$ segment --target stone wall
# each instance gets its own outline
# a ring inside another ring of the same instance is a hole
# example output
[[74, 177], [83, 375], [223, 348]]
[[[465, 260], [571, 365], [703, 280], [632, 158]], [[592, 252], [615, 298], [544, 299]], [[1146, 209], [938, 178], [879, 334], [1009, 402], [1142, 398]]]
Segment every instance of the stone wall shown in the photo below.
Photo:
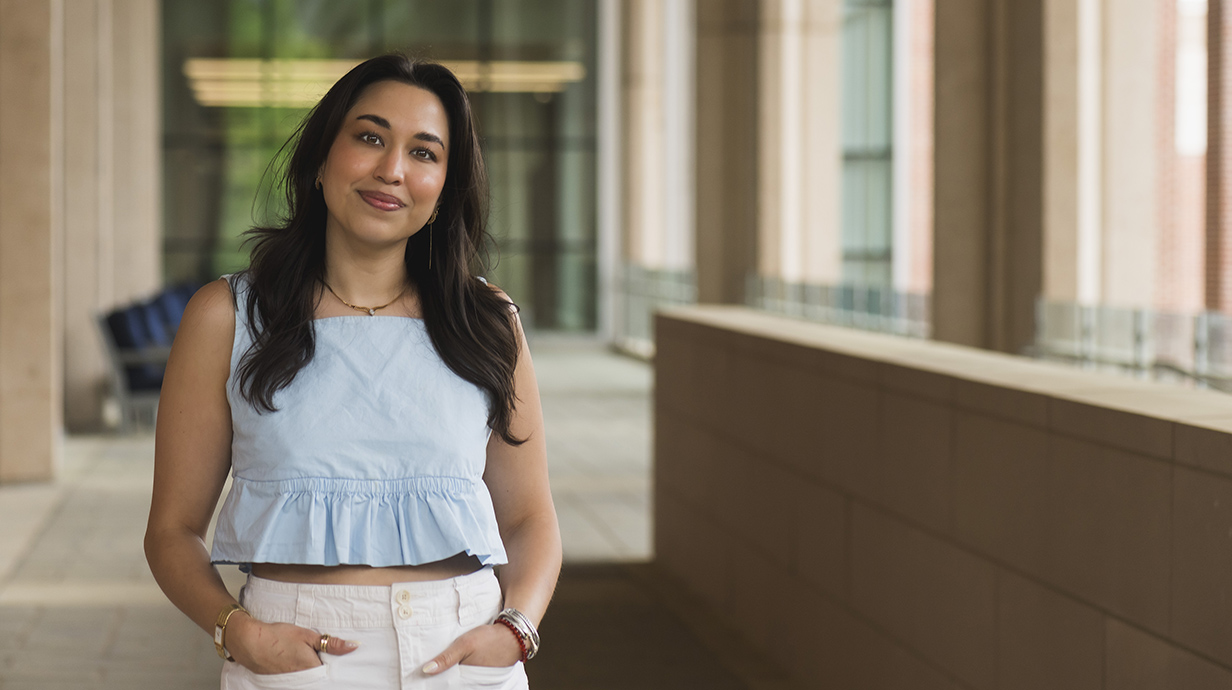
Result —
[[733, 631], [808, 688], [1229, 688], [1232, 680], [1232, 396], [1073, 370], [960, 346], [889, 337], [791, 320], [738, 307], [709, 306], [663, 311], [657, 316], [655, 375], [655, 552], [661, 568], [731, 623]]

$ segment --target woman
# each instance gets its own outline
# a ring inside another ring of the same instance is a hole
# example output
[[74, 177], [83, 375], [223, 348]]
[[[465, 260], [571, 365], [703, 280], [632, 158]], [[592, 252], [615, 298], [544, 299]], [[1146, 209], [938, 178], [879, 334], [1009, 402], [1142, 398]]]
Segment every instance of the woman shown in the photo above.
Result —
[[[153, 502], [144, 546], [151, 569], [169, 600], [214, 637], [223, 664], [223, 688], [304, 687], [392, 688], [526, 687], [522, 664], [538, 647], [537, 631], [560, 572], [560, 535], [548, 485], [543, 427], [537, 385], [520, 323], [509, 297], [472, 272], [485, 239], [486, 177], [467, 95], [453, 74], [440, 65], [389, 54], [360, 64], [335, 84], [299, 128], [284, 180], [290, 213], [283, 226], [255, 229], [250, 269], [210, 284], [196, 294], [186, 310], [167, 368], [158, 414]], [[234, 562], [250, 572], [238, 602], [227, 592], [214, 565]], [[205, 549], [205, 533], [230, 469], [233, 483], [218, 520], [212, 551]]]

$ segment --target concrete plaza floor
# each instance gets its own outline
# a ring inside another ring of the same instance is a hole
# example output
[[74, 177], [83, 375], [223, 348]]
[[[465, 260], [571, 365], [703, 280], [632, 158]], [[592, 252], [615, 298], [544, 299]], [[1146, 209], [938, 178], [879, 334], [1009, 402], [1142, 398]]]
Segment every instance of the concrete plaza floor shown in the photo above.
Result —
[[[552, 609], [543, 624], [544, 653], [527, 667], [535, 690], [606, 688], [779, 688], [771, 673], [741, 655], [705, 616], [657, 575], [651, 564], [650, 479], [651, 370], [647, 364], [612, 354], [593, 341], [532, 336], [532, 348], [546, 415], [553, 492], [561, 524], [566, 564]], [[148, 434], [126, 437], [75, 437], [65, 440], [63, 472], [54, 484], [0, 487], [0, 611], [0, 690], [217, 688], [220, 664], [209, 637], [190, 622], [164, 598], [149, 572], [141, 549], [152, 475], [153, 437]], [[222, 568], [233, 592], [242, 584], [242, 575], [234, 568]]]

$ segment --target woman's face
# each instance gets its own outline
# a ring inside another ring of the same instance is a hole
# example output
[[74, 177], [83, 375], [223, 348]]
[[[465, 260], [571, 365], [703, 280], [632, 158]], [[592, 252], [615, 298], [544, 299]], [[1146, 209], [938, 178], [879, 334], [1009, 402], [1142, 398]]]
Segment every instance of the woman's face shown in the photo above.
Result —
[[346, 115], [319, 174], [328, 211], [326, 228], [327, 236], [342, 233], [341, 239], [376, 248], [401, 244], [426, 225], [436, 206], [445, 181], [450, 141], [446, 112], [438, 97], [428, 90], [394, 81], [383, 81], [369, 85]]

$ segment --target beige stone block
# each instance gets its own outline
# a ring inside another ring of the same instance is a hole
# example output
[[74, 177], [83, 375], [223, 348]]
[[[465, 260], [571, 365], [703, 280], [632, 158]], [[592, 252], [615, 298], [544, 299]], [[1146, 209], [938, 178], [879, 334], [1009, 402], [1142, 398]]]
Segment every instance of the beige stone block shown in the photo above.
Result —
[[1165, 463], [1087, 442], [1046, 435], [1039, 430], [963, 413], [956, 424], [955, 481], [955, 530], [960, 540], [1086, 601], [1115, 612], [1151, 629], [1166, 630], [1167, 619], [1170, 489], [1169, 467]]
[[1170, 460], [1173, 452], [1173, 422], [1148, 415], [1109, 408], [1104, 402], [1083, 402], [1060, 398], [1052, 398], [1049, 402], [1049, 427], [1061, 433], [1134, 452]]
[[1158, 631], [1168, 630], [1168, 608], [1171, 504], [1172, 498], [1171, 465], [1142, 456], [1062, 437], [1052, 437], [1049, 471], [1049, 519], [1046, 523], [1048, 555], [1043, 569], [1047, 580], [1141, 626]]
[[[700, 504], [719, 522], [730, 526], [736, 521], [738, 511], [731, 507], [740, 503], [743, 487], [747, 481], [750, 462], [747, 452], [738, 444], [727, 438], [720, 437], [703, 429], [699, 440], [704, 458], [691, 478], [701, 496]], [[721, 508], [728, 505], [726, 511]]]
[[1110, 617], [1106, 623], [1106, 664], [1104, 688], [1108, 690], [1232, 690], [1232, 672], [1175, 646], [1164, 640]]
[[957, 379], [954, 384], [954, 400], [957, 407], [1013, 422], [1017, 422], [1040, 428], [1046, 428], [1048, 423], [1048, 396], [1035, 392], [1027, 391], [1015, 386], [994, 384], [978, 381]]
[[1172, 420], [1182, 420], [1190, 418], [1232, 418], [1232, 398], [1225, 393], [1213, 390], [1192, 389], [1151, 381], [1142, 381], [1130, 378], [1116, 377], [1093, 389], [1077, 389], [1066, 392], [1067, 396], [1104, 403], [1111, 407]]
[[795, 603], [796, 615], [789, 624], [790, 642], [795, 648], [793, 669], [801, 687], [852, 690], [958, 690], [964, 687], [912, 650], [906, 648], [848, 609], [825, 597], [806, 591], [801, 591]]
[[[881, 362], [888, 354], [900, 354], [912, 345], [907, 340], [804, 321], [741, 307], [723, 307], [703, 306], [691, 311], [690, 316], [700, 317], [706, 324], [726, 334], [732, 346], [764, 358], [791, 361], [793, 357], [801, 358], [807, 366], [815, 368], [825, 374], [853, 380], [876, 383], [879, 379]], [[812, 351], [812, 357], [800, 354]]]
[[1175, 440], [1175, 462], [1201, 468], [1222, 474], [1232, 476], [1232, 416], [1214, 419], [1196, 420], [1190, 423], [1179, 423], [1174, 426]]
[[885, 362], [880, 368], [880, 384], [884, 390], [902, 393], [941, 403], [952, 403], [954, 392], [954, 379], [947, 375], [924, 369], [910, 363], [898, 364]]
[[791, 620], [798, 615], [796, 604], [801, 587], [782, 566], [767, 559], [764, 553], [745, 544], [733, 543], [725, 550], [728, 557], [726, 575], [729, 588], [726, 609], [730, 614], [740, 635], [749, 641], [757, 650], [766, 655], [780, 668], [790, 668], [793, 663], [794, 648], [787, 634]]
[[730, 480], [727, 484], [733, 489], [729, 501], [710, 506], [715, 515], [725, 515], [736, 534], [751, 548], [763, 554], [763, 558], [785, 573], [793, 567], [797, 541], [797, 489], [801, 480], [796, 475], [789, 473], [757, 456], [741, 454], [729, 468]]
[[835, 485], [850, 489], [876, 458], [878, 439], [878, 414], [880, 394], [875, 387], [838, 378], [800, 374], [786, 378], [784, 385], [790, 396], [802, 403], [781, 410], [781, 430], [769, 445], [784, 465], [794, 467], [807, 475]]
[[788, 568], [795, 551], [795, 515], [798, 478], [764, 457], [747, 452], [742, 444], [717, 436], [708, 430], [660, 411], [656, 418], [666, 418], [671, 430], [671, 439], [664, 439], [665, 452], [675, 453], [675, 463], [670, 459], [656, 460], [656, 474], [663, 477], [665, 484], [694, 509], [729, 532], [727, 539], [740, 538], [753, 548], [759, 549], [783, 568]]
[[853, 608], [911, 649], [974, 688], [992, 688], [995, 682], [996, 642], [996, 568], [988, 562], [883, 513], [857, 503], [853, 505], [851, 603]]
[[701, 326], [692, 321], [680, 318], [669, 311], [658, 310], [653, 315], [655, 337], [656, 343], [661, 339], [667, 339], [691, 342], [698, 338]]
[[854, 383], [869, 384], [875, 384], [879, 381], [881, 364], [878, 360], [838, 351], [830, 351], [822, 350], [817, 360], [817, 366], [822, 373], [829, 377]]
[[1104, 617], [1099, 611], [1007, 571], [1002, 571], [998, 582], [997, 643], [998, 690], [1034, 690], [1042, 687], [1051, 690], [1103, 690]]
[[908, 517], [932, 528], [946, 532], [951, 528], [950, 502], [951, 488], [952, 408], [943, 405], [893, 393], [883, 393], [880, 401], [878, 438], [879, 450], [856, 469], [855, 491], [891, 511]]
[[775, 333], [754, 333], [732, 330], [723, 332], [727, 345], [740, 356], [747, 356], [772, 362], [796, 369], [814, 370], [817, 364], [817, 353], [821, 351], [817, 347], [774, 337]]
[[654, 530], [655, 560], [662, 569], [713, 608], [722, 610], [728, 603], [728, 550], [730, 542], [728, 535], [672, 492], [656, 490]]
[[825, 402], [827, 380], [813, 370], [797, 366], [777, 364], [772, 369], [776, 378], [772, 381], [774, 405], [771, 426], [763, 430], [760, 448], [786, 466], [795, 467], [816, 477], [829, 445], [817, 432], [819, 421], [826, 415]]
[[691, 391], [695, 382], [694, 363], [694, 341], [686, 335], [687, 323], [660, 317], [656, 319], [654, 370], [654, 399], [656, 408], [669, 407], [687, 415], [690, 411]]
[[690, 543], [693, 536], [688, 528], [688, 508], [677, 492], [671, 488], [658, 484], [653, 493], [653, 506], [652, 537], [656, 563], [666, 572], [683, 581], [688, 574], [690, 552], [698, 548]]
[[848, 586], [849, 505], [846, 497], [815, 482], [801, 480], [795, 484], [795, 554], [793, 560], [795, 572], [800, 580], [840, 600], [846, 599]]
[[1176, 466], [1173, 477], [1172, 531], [1171, 636], [1179, 642], [1227, 664], [1232, 664], [1232, 480]]
[[786, 388], [785, 382], [791, 375], [791, 371], [784, 367], [764, 359], [735, 355], [729, 360], [729, 386], [724, 400], [720, 403], [724, 412], [721, 416], [724, 435], [741, 443], [748, 448], [764, 448], [782, 431], [783, 422], [782, 413], [787, 407], [781, 396]]
[[965, 412], [955, 414], [955, 433], [953, 463], [954, 520], [956, 537], [976, 550], [1034, 573], [1041, 574], [1046, 559], [1050, 517], [1049, 446], [1047, 434], [1040, 430]]
[[728, 351], [714, 342], [695, 341], [691, 354], [693, 358], [693, 374], [685, 402], [688, 416], [710, 431], [727, 432], [729, 407], [737, 403], [732, 385], [730, 364], [731, 358]]
[[658, 407], [655, 412], [654, 439], [655, 458], [653, 462], [655, 486], [670, 489], [677, 492], [685, 499], [698, 506], [705, 503], [698, 478], [702, 473], [712, 441], [704, 432], [672, 410]]

